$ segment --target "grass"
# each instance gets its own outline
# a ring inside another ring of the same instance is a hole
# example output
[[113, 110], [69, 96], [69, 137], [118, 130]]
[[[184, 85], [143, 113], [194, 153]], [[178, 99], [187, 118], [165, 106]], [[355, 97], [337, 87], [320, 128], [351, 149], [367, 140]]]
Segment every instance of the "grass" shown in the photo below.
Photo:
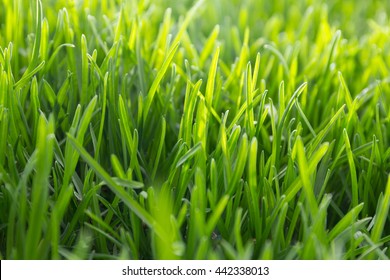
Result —
[[389, 259], [390, 231], [390, 42], [390, 7], [387, 1], [249, 1], [131, 1], [54, 1], [0, 0], [0, 259]]

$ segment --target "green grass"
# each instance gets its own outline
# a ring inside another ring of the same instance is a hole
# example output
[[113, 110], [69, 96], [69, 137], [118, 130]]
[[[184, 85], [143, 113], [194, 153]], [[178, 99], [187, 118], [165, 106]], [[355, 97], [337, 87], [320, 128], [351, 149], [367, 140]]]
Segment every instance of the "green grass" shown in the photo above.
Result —
[[223, 0], [177, 1], [127, 0], [119, 1], [66, 1], [0, 0], [0, 259], [389, 259], [390, 233], [390, 22], [390, 6], [388, 1], [338, 1], [334, 0], [234, 1]]

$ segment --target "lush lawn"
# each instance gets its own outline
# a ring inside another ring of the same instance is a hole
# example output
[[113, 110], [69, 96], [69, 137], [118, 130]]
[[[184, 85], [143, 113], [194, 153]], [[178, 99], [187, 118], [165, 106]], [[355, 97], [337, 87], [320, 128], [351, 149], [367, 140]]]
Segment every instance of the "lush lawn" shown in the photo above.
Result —
[[0, 258], [5, 259], [259, 259], [388, 259], [390, 242], [390, 2], [386, 0], [358, 1], [284, 0], [280, 1], [240, 0], [190, 1], [164, 0], [70, 1], [0, 0]]

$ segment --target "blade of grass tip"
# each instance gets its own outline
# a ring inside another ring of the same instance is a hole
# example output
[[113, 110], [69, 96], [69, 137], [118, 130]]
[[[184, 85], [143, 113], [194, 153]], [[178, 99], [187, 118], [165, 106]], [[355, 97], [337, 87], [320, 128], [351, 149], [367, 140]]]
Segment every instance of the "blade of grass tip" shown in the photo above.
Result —
[[[221, 123], [221, 119], [217, 112], [216, 111], [213, 107], [207, 107], [208, 110], [211, 110], [211, 113], [212, 115], [218, 123], [219, 124]], [[203, 95], [200, 91], [198, 91], [197, 96], [198, 96], [200, 100], [205, 101], [205, 97]]]
[[358, 186], [356, 170], [350, 143], [347, 131], [345, 128], [343, 131], [343, 136], [345, 144], [350, 170], [352, 185], [352, 207], [356, 207], [358, 204], [359, 199], [358, 196]]
[[156, 68], [160, 67], [162, 62], [161, 51], [166, 49], [166, 44], [168, 43], [166, 39], [169, 35], [172, 23], [171, 14], [172, 14], [172, 10], [173, 9], [169, 8], [165, 10], [165, 11], [162, 23], [159, 28], [159, 32], [157, 36], [157, 38], [155, 42], [155, 46], [153, 50], [153, 52], [149, 61], [150, 61], [150, 65], [151, 65]]
[[48, 62], [45, 69], [47, 70], [45, 72], [52, 68], [53, 62], [54, 64], [55, 59], [59, 53], [62, 48], [67, 48], [65, 47], [71, 48], [75, 48], [75, 45], [69, 43], [66, 43], [59, 45], [52, 54], [48, 61]]
[[228, 195], [224, 195], [220, 200], [216, 206], [213, 210], [211, 215], [208, 220], [206, 226], [206, 236], [210, 236], [217, 225], [218, 221], [220, 220], [223, 213], [229, 200], [229, 196]]
[[307, 82], [303, 82], [293, 94], [290, 99], [288, 103], [284, 112], [283, 113], [282, 117], [279, 122], [278, 126], [278, 130], [279, 130], [284, 126], [284, 122], [287, 117], [287, 116], [291, 109], [294, 104], [299, 97], [306, 88], [307, 86]]
[[33, 46], [32, 55], [31, 61], [27, 68], [22, 77], [14, 86], [15, 90], [23, 86], [26, 82], [28, 80], [44, 66], [45, 62], [43, 61], [37, 66], [39, 59], [39, 53], [41, 48], [42, 28], [42, 4], [40, 0], [36, 0], [36, 8], [34, 9], [36, 13], [35, 16], [36, 25], [35, 28], [35, 38]]
[[105, 121], [106, 109], [107, 99], [108, 83], [109, 73], [107, 72], [104, 77], [103, 90], [102, 103], [101, 108], [102, 108], [100, 124], [98, 138], [96, 151], [95, 158], [96, 160], [99, 156], [102, 139], [104, 126]]
[[330, 129], [336, 121], [336, 120], [340, 118], [341, 115], [344, 111], [345, 105], [343, 105], [334, 115], [324, 128], [320, 131], [317, 135], [310, 143], [310, 145], [307, 152], [307, 155], [310, 157], [315, 150], [316, 150], [318, 146], [326, 136]]
[[138, 147], [138, 139], [135, 139], [136, 135], [138, 136], [138, 132], [134, 131], [134, 138], [130, 130], [132, 129], [133, 125], [130, 119], [126, 110], [125, 103], [121, 95], [119, 95], [119, 115], [120, 117], [119, 122], [120, 126], [120, 130], [122, 137], [122, 139], [125, 143], [131, 156], [131, 167], [135, 169], [136, 174], [139, 180], [142, 180], [142, 176], [139, 163], [138, 164], [137, 151], [136, 143]]
[[372, 230], [371, 234], [371, 238], [374, 242], [378, 242], [382, 236], [385, 224], [387, 219], [388, 219], [388, 215], [390, 203], [390, 176], [389, 174], [388, 178], [384, 196], [381, 205], [378, 205], [378, 206], [375, 217], [375, 223]]
[[205, 154], [207, 154], [207, 146], [208, 120], [209, 114], [212, 110], [212, 102], [214, 91], [215, 77], [217, 68], [219, 52], [219, 48], [217, 48], [214, 55], [212, 63], [210, 67], [208, 78], [206, 86], [206, 90], [204, 99], [200, 97], [197, 113], [196, 120], [196, 124], [195, 143], [200, 142], [202, 143]]
[[134, 189], [140, 189], [144, 187], [144, 184], [140, 182], [135, 181], [125, 178], [126, 179], [114, 177], [112, 179], [114, 180], [117, 185], [125, 188]]
[[341, 31], [339, 30], [337, 30], [332, 40], [331, 47], [331, 48], [328, 59], [327, 64], [325, 68], [325, 72], [323, 75], [323, 81], [325, 81], [330, 70], [330, 68], [333, 57], [336, 47], [336, 46], [339, 41], [341, 37]]
[[[87, 54], [87, 57], [90, 64], [91, 62], [91, 72], [97, 72], [98, 75], [101, 80], [104, 81], [105, 77], [105, 75], [104, 77], [100, 68], [97, 64], [96, 59], [97, 53], [96, 48], [93, 53], [93, 55]], [[107, 71], [106, 74], [108, 73]]]
[[318, 205], [314, 194], [313, 187], [313, 186], [310, 179], [311, 175], [308, 163], [305, 154], [303, 143], [300, 136], [299, 135], [296, 141], [297, 153], [297, 154], [299, 166], [299, 172], [301, 180], [302, 180], [304, 192], [309, 205], [310, 211], [310, 213], [313, 219], [317, 214], [318, 210]]
[[[315, 170], [317, 166], [317, 165], [326, 153], [329, 148], [329, 143], [323, 143], [311, 157], [309, 162], [308, 163], [308, 168], [307, 173], [312, 174]], [[294, 198], [296, 194], [301, 188], [301, 175], [294, 180], [285, 192], [287, 202]], [[296, 145], [295, 145], [292, 152], [292, 157], [295, 158], [296, 156]]]
[[265, 44], [267, 45], [264, 45], [264, 49], [268, 50], [277, 57], [282, 65], [288, 80], [290, 74], [289, 72], [289, 68], [287, 63], [285, 59], [279, 50], [278, 50], [273, 46], [269, 44]]
[[379, 260], [389, 260], [389, 257], [385, 255], [386, 249], [388, 248], [382, 249], [381, 250], [381, 246], [382, 244], [375, 243], [367, 234], [363, 233], [363, 237], [366, 241], [368, 243], [367, 250], [359, 256], [358, 260], [365, 259], [372, 259], [376, 256], [377, 260], [379, 256]]
[[253, 70], [252, 85], [252, 91], [254, 92], [256, 88], [258, 76], [259, 72], [261, 56], [260, 53], [257, 53], [255, 64], [254, 71]]
[[230, 168], [231, 164], [230, 156], [228, 146], [227, 136], [226, 129], [226, 124], [229, 111], [225, 111], [227, 112], [222, 116], [222, 122], [220, 126], [220, 134], [219, 141], [221, 149], [222, 149], [224, 169], [224, 174], [225, 180], [229, 180], [231, 177], [231, 172]]
[[298, 99], [295, 103], [296, 108], [298, 109], [299, 113], [307, 126], [312, 134], [314, 138], [315, 137], [317, 136], [317, 135], [314, 130], [310, 123], [310, 122], [301, 108], [299, 104], [299, 103]]
[[182, 165], [194, 156], [201, 148], [201, 143], [199, 142], [193, 147], [185, 154], [181, 157], [176, 165], [176, 168], [180, 167]]
[[120, 128], [122, 132], [123, 130], [123, 136], [125, 137], [127, 146], [130, 153], [134, 150], [133, 143], [133, 138], [131, 132], [132, 126], [130, 121], [129, 120], [126, 108], [125, 103], [121, 95], [119, 95], [118, 102], [120, 122]]
[[349, 127], [351, 120], [357, 109], [356, 106], [357, 108], [356, 102], [357, 104], [357, 99], [353, 100], [351, 94], [345, 81], [341, 72], [339, 70], [338, 75], [342, 87], [344, 90], [344, 99], [347, 105], [348, 109], [347, 128]]
[[88, 59], [88, 55], [87, 57], [88, 52], [86, 36], [82, 33], [81, 40], [81, 82], [80, 103], [82, 106], [85, 105], [88, 99], [88, 86], [89, 82]]
[[362, 203], [352, 209], [337, 223], [329, 233], [328, 236], [328, 240], [329, 242], [335, 238], [339, 235], [346, 229], [354, 223], [362, 209], [363, 209], [364, 203]]
[[[373, 171], [373, 167], [375, 160], [376, 141], [377, 141], [376, 137], [374, 134], [373, 139], [371, 146], [371, 154], [370, 156], [369, 163], [367, 171], [367, 175], [365, 179], [364, 189], [363, 194], [363, 201], [369, 201], [369, 191], [371, 188], [371, 183]], [[363, 209], [363, 216], [366, 216], [368, 209], [368, 207], [365, 207], [364, 211]]]
[[[81, 106], [79, 105], [76, 110], [72, 123], [71, 127], [68, 132], [73, 135], [77, 134], [76, 138], [79, 143], [84, 143], [84, 138], [94, 112], [97, 101], [97, 96], [95, 96], [90, 102], [85, 110], [85, 112], [80, 119], [81, 111]], [[63, 183], [64, 188], [68, 185], [72, 177], [78, 162], [79, 158], [78, 154], [75, 152], [69, 143], [66, 143], [65, 150], [65, 169]], [[83, 190], [77, 188], [77, 185], [75, 185], [79, 195], [82, 196]]]
[[[228, 133], [230, 133], [235, 126], [236, 126], [240, 119], [246, 111], [247, 110], [247, 106], [248, 104], [246, 102], [242, 104], [239, 110], [234, 117], [226, 131]], [[265, 96], [267, 91], [265, 91], [264, 94], [260, 95], [258, 95], [253, 99], [252, 106], [255, 107], [259, 104], [262, 99], [262, 96]], [[255, 91], [254, 94], [255, 96]]]
[[[26, 73], [25, 73], [19, 81], [14, 84], [14, 89], [17, 90], [23, 87], [27, 82], [33, 76], [43, 68], [45, 64], [45, 61], [43, 61], [33, 69], [28, 71], [30, 72]], [[27, 70], [25, 71], [27, 72]]]
[[254, 121], [253, 100], [253, 94], [252, 87], [253, 89], [252, 80], [252, 70], [250, 62], [248, 62], [245, 78], [246, 80], [246, 93], [247, 113], [247, 119], [249, 131], [249, 137], [253, 137], [255, 133]]
[[212, 103], [214, 92], [215, 81], [219, 55], [220, 51], [221, 50], [218, 46], [213, 57], [208, 75], [207, 83], [206, 85], [205, 98], [206, 104], [209, 112], [211, 112]]
[[49, 83], [44, 79], [42, 79], [44, 89], [43, 91], [45, 100], [48, 102], [51, 108], [54, 108], [56, 101], [57, 97], [54, 91]]
[[120, 40], [121, 36], [122, 33], [123, 35], [123, 26], [125, 21], [124, 10], [124, 3], [122, 3], [120, 7], [119, 17], [115, 32], [114, 42], [116, 42]]
[[161, 81], [165, 74], [172, 61], [177, 50], [179, 46], [179, 43], [174, 44], [176, 45], [172, 45], [168, 52], [167, 58], [164, 60], [163, 64], [157, 74], [149, 90], [144, 103], [143, 110], [144, 114], [143, 119], [144, 125], [149, 114], [149, 111], [156, 92], [159, 86]]
[[[37, 0], [36, 3], [36, 19], [35, 17], [36, 22], [35, 37], [32, 54], [32, 58], [31, 62], [29, 66], [34, 67], [37, 63], [39, 58], [39, 54], [41, 42], [42, 32], [42, 5], [41, 0]], [[32, 69], [27, 69], [30, 70]]]
[[70, 73], [68, 73], [68, 75], [58, 92], [57, 97], [57, 102], [59, 106], [60, 107], [64, 106], [64, 104], [66, 100], [68, 97], [68, 90], [70, 87], [72, 80], [72, 74]]
[[[189, 146], [191, 146], [192, 130], [193, 129], [192, 125], [188, 125], [193, 123], [192, 122], [195, 109], [197, 93], [199, 90], [202, 84], [202, 80], [199, 80], [193, 87], [193, 88], [189, 96], [188, 106], [184, 107], [185, 116], [184, 121], [184, 127], [185, 132], [184, 133], [184, 142]], [[186, 101], [187, 104], [187, 98], [185, 101]]]
[[116, 184], [115, 180], [101, 167], [99, 163], [94, 160], [88, 153], [79, 143], [74, 137], [69, 134], [66, 134], [70, 142], [78, 152], [80, 155], [104, 182], [105, 181], [110, 188], [116, 195], [120, 197], [127, 207], [131, 210], [146, 224], [152, 229], [160, 236], [164, 236], [161, 229], [154, 220], [152, 216], [132, 197], [122, 188]]
[[94, 113], [97, 101], [97, 96], [95, 95], [90, 102], [84, 112], [80, 120], [80, 122], [77, 128], [77, 134], [76, 139], [81, 143], [83, 143], [85, 135], [92, 118], [93, 114]]
[[86, 192], [78, 206], [75, 211], [73, 211], [70, 221], [69, 220], [65, 230], [61, 236], [61, 243], [66, 245], [70, 245], [73, 244], [74, 239], [75, 235], [75, 230], [76, 226], [80, 224], [80, 221], [84, 220], [85, 213], [84, 215], [85, 210], [90, 204], [92, 197], [96, 195], [98, 190], [100, 189], [100, 185], [93, 185], [95, 186], [90, 186], [88, 191]]
[[241, 138], [241, 142], [239, 148], [236, 161], [235, 164], [233, 173], [231, 177], [231, 181], [229, 183], [229, 187], [228, 194], [231, 195], [235, 192], [238, 183], [242, 175], [245, 168], [247, 162], [248, 148], [248, 139], [247, 134], [244, 134]]
[[41, 40], [40, 48], [39, 52], [42, 60], [47, 61], [48, 57], [48, 52], [49, 34], [49, 29], [48, 20], [45, 18], [44, 17], [42, 21]]
[[265, 102], [267, 95], [268, 91], [264, 91], [262, 95], [260, 95], [261, 99], [259, 108], [258, 112], [258, 117], [257, 126], [256, 130], [255, 135], [259, 135], [263, 126], [265, 120], [268, 115], [269, 111], [269, 108], [265, 108]]

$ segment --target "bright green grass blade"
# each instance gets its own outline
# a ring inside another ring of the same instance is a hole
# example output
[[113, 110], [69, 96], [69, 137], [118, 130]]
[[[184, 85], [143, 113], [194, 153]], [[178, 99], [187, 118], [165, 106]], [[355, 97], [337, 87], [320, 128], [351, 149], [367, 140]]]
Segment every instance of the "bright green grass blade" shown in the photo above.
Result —
[[364, 205], [362, 202], [361, 204], [360, 204], [349, 211], [336, 225], [329, 233], [328, 236], [328, 240], [330, 241], [337, 237], [339, 235], [348, 227], [355, 222]]
[[49, 193], [48, 180], [51, 169], [51, 167], [53, 156], [54, 121], [53, 117], [50, 117], [48, 123], [42, 115], [39, 117], [37, 140], [37, 155], [36, 174], [34, 177], [32, 192], [32, 197], [30, 217], [30, 226], [27, 232], [26, 241], [25, 253], [24, 257], [27, 259], [36, 259], [42, 257], [38, 255], [38, 246], [41, 240], [43, 233], [42, 231], [44, 223], [47, 218], [46, 213], [48, 205], [47, 201]]
[[214, 93], [214, 90], [216, 75], [220, 50], [218, 46], [213, 57], [208, 75], [208, 78], [206, 86], [205, 97], [206, 104], [209, 109], [210, 112], [211, 110]]
[[264, 47], [264, 49], [268, 50], [277, 57], [282, 65], [284, 70], [287, 77], [288, 79], [289, 75], [289, 68], [285, 59], [279, 50], [275, 47], [269, 44], [266, 44]]
[[227, 192], [227, 194], [232, 195], [236, 190], [238, 182], [242, 175], [247, 162], [248, 148], [248, 138], [246, 134], [244, 134], [241, 138], [240, 144], [237, 156], [237, 158], [234, 164], [234, 168], [232, 174], [231, 179], [229, 183], [229, 188]]
[[296, 143], [297, 151], [297, 155], [299, 166], [300, 172], [299, 172], [303, 185], [303, 189], [310, 208], [310, 212], [313, 218], [317, 215], [318, 210], [318, 206], [316, 200], [313, 189], [313, 186], [310, 177], [312, 176], [311, 175], [308, 171], [310, 170], [309, 167], [305, 153], [303, 143], [300, 137], [298, 137]]
[[[321, 145], [319, 149], [314, 153], [307, 163], [308, 165], [308, 169], [302, 171], [304, 172], [303, 176], [307, 176], [307, 174], [312, 174], [317, 166], [317, 165], [326, 153], [330, 144], [326, 143], [322, 145]], [[290, 201], [302, 187], [301, 182], [302, 184], [302, 180], [301, 176], [298, 176], [293, 182], [286, 190], [285, 194], [286, 196], [286, 201]], [[310, 190], [307, 191], [311, 192]]]
[[172, 45], [164, 62], [157, 74], [149, 90], [145, 100], [143, 111], [145, 112], [144, 115], [143, 120], [145, 124], [146, 120], [146, 119], [150, 110], [151, 105], [157, 90], [159, 86], [161, 81], [169, 67], [179, 46], [179, 43], [174, 44], [176, 45]]
[[385, 224], [388, 219], [388, 215], [390, 204], [390, 176], [388, 176], [387, 183], [385, 190], [385, 192], [382, 200], [381, 201], [380, 205], [378, 205], [377, 210], [375, 217], [375, 223], [371, 233], [371, 238], [374, 242], [378, 242], [382, 236], [384, 230]]
[[222, 215], [229, 200], [229, 196], [226, 195], [221, 198], [221, 199], [218, 203], [213, 210], [212, 214], [209, 218], [207, 222], [206, 229], [206, 235], [209, 236], [211, 235]]
[[201, 143], [197, 143], [196, 145], [189, 150], [188, 149], [187, 153], [182, 156], [179, 160], [176, 165], [176, 169], [177, 168], [182, 165], [190, 159], [195, 156], [196, 153], [201, 150]]
[[386, 21], [390, 13], [385, 1], [376, 1], [374, 5], [357, 0], [352, 10], [349, 1], [310, 0], [311, 7], [304, 7], [297, 1], [191, 1], [74, 1], [4, 0], [0, 5], [0, 51], [0, 258], [9, 259], [197, 259], [389, 259], [389, 200], [390, 140], [389, 135], [390, 105], [389, 31]]
[[36, 7], [35, 11], [36, 11], [35, 19], [36, 23], [35, 34], [36, 34], [33, 47], [32, 56], [32, 60], [29, 66], [34, 67], [38, 63], [39, 57], [39, 52], [41, 47], [42, 25], [42, 1], [38, 0], [36, 2]]
[[[80, 143], [84, 143], [84, 138], [92, 117], [97, 101], [97, 96], [95, 96], [90, 102], [85, 110], [84, 114], [82, 116], [80, 120], [81, 108], [79, 105], [73, 120], [72, 127], [69, 132], [74, 136], [76, 133], [76, 138]], [[63, 186], [67, 187], [71, 179], [79, 158], [79, 155], [73, 150], [71, 146], [67, 143], [65, 150], [65, 171], [63, 183]], [[83, 190], [78, 190], [80, 196], [83, 192]]]
[[104, 125], [105, 123], [106, 114], [107, 100], [108, 83], [109, 75], [107, 72], [104, 78], [103, 93], [101, 104], [102, 103], [101, 107], [102, 109], [100, 124], [99, 131], [97, 146], [95, 153], [95, 159], [97, 159], [100, 155], [100, 149], [102, 141]]
[[356, 170], [350, 143], [346, 129], [344, 129], [343, 132], [343, 136], [345, 144], [350, 170], [352, 185], [351, 184], [352, 192], [352, 207], [356, 207], [358, 204], [359, 199], [358, 194], [358, 186]]
[[184, 136], [183, 138], [185, 143], [189, 146], [191, 146], [192, 130], [192, 126], [187, 124], [192, 122], [193, 117], [196, 103], [196, 100], [197, 94], [202, 84], [202, 80], [199, 80], [193, 87], [188, 97], [187, 95], [185, 99], [184, 112], [184, 119], [182, 125], [184, 128]]
[[133, 199], [124, 189], [117, 185], [113, 178], [96, 162], [78, 142], [75, 138], [68, 134], [68, 138], [70, 142], [82, 157], [96, 173], [101, 179], [105, 181], [114, 193], [119, 196], [124, 203], [145, 223], [151, 228], [154, 229], [157, 234], [161, 234], [161, 230], [156, 224], [154, 220], [151, 216], [145, 209], [140, 206], [138, 202]]
[[89, 74], [88, 67], [89, 67], [87, 54], [88, 54], [87, 44], [87, 40], [84, 34], [81, 37], [81, 86], [80, 99], [80, 103], [82, 106], [87, 103], [85, 102], [87, 101], [89, 96], [88, 91]]
[[345, 105], [343, 105], [334, 115], [324, 128], [319, 132], [318, 133], [316, 137], [311, 141], [309, 148], [307, 152], [308, 156], [312, 156], [311, 155], [329, 132], [330, 129], [334, 124], [341, 116], [344, 111], [344, 109]]
[[151, 65], [155, 66], [157, 68], [161, 67], [161, 65], [163, 62], [163, 57], [159, 54], [161, 54], [161, 52], [165, 50], [167, 46], [166, 47], [167, 42], [166, 38], [169, 37], [169, 33], [171, 26], [172, 22], [171, 13], [172, 15], [172, 10], [173, 9], [169, 8], [165, 11], [163, 22], [160, 26], [158, 35], [156, 41], [156, 45], [150, 59]]
[[42, 61], [41, 63], [24, 75], [23, 76], [19, 81], [14, 84], [14, 88], [17, 89], [19, 89], [25, 85], [31, 78], [32, 77], [44, 67], [45, 63], [45, 61]]

